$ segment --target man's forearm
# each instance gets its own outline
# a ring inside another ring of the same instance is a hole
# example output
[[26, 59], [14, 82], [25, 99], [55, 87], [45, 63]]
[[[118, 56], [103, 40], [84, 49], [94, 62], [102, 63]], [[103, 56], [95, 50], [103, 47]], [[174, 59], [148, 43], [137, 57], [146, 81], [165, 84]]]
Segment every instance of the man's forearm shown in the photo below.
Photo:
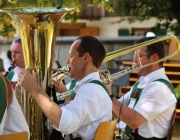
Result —
[[59, 127], [60, 118], [62, 113], [61, 107], [51, 100], [45, 92], [40, 88], [37, 89], [32, 93], [35, 99], [42, 110], [49, 120], [57, 127]]
[[113, 111], [118, 118], [124, 122], [132, 128], [134, 129], [136, 128], [144, 122], [147, 120], [139, 114], [139, 113], [132, 109], [124, 105], [117, 100], [118, 99], [113, 98], [112, 103], [113, 101]]

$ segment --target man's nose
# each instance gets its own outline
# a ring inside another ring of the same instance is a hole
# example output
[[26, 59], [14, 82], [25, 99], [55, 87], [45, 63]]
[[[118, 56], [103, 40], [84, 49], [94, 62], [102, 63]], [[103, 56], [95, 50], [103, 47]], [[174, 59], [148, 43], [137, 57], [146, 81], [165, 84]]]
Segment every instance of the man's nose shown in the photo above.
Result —
[[135, 63], [139, 62], [138, 61], [138, 60], [135, 56], [133, 59], [134, 64]]
[[13, 59], [15, 56], [15, 55], [12, 51], [11, 56]]
[[66, 59], [66, 64], [69, 64], [69, 58]]

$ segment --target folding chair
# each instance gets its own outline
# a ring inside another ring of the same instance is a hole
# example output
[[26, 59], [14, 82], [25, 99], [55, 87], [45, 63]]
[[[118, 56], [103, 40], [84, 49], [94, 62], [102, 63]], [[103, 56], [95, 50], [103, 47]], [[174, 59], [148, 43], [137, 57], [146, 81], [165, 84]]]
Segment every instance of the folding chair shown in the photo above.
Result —
[[104, 122], [100, 123], [95, 135], [94, 140], [113, 140], [115, 136], [115, 132], [116, 126], [118, 119], [116, 119], [106, 122]]
[[24, 131], [23, 132], [19, 132], [11, 134], [0, 135], [0, 140], [28, 140], [28, 132]]

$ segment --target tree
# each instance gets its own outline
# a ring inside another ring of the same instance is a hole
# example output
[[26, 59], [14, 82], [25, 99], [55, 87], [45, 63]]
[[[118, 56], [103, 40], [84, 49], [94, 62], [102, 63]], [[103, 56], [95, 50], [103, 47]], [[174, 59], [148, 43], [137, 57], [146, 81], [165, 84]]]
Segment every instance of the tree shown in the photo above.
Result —
[[[23, 7], [57, 7], [59, 6], [61, 1], [62, 1], [62, 8], [65, 7], [75, 8], [75, 11], [67, 14], [65, 18], [66, 20], [70, 20], [71, 22], [75, 22], [78, 18], [78, 13], [83, 10], [84, 6], [82, 4], [82, 0], [1, 0], [0, 3], [0, 9], [6, 8]], [[1, 29], [0, 32], [0, 36], [1, 36], [9, 38], [13, 37], [13, 36], [15, 33], [16, 29], [15, 24], [12, 20], [12, 19], [9, 15], [2, 13], [0, 13], [0, 25]], [[108, 12], [109, 11], [112, 12], [113, 10], [113, 8], [111, 6], [111, 2], [107, 0], [88, 0], [88, 5], [97, 4], [100, 6], [104, 6]]]
[[167, 31], [172, 31], [179, 35], [180, 35], [180, 7], [179, 9], [180, 4], [180, 0], [136, 0], [114, 0], [116, 4], [115, 10], [118, 11], [121, 18], [117, 23], [119, 23], [125, 20], [129, 21], [129, 23], [132, 23], [136, 21], [141, 21], [148, 20], [151, 18], [156, 18], [157, 20], [156, 26], [151, 30], [157, 31], [155, 30], [162, 28], [169, 30]]

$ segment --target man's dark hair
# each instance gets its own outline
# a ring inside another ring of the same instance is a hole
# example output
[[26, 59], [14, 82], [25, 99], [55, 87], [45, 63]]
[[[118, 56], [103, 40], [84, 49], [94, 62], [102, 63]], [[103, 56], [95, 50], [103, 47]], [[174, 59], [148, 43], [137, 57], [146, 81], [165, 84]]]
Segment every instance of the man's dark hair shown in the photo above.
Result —
[[13, 40], [13, 42], [22, 44], [21, 39], [22, 38], [17, 38]]
[[9, 49], [7, 52], [7, 57], [10, 61], [11, 59], [12, 61], [11, 52]]
[[[151, 44], [151, 45], [146, 46], [146, 50], [148, 57], [148, 58], [152, 55], [156, 53], [157, 55], [158, 53], [159, 59], [166, 57], [165, 56], [165, 50], [164, 45], [162, 41], [159, 41], [159, 42]], [[141, 43], [147, 41], [158, 38], [156, 37], [147, 37], [143, 38], [139, 40], [136, 41], [135, 44]], [[160, 64], [158, 65], [162, 66], [163, 65], [163, 61], [158, 63]]]
[[101, 64], [105, 57], [106, 53], [106, 51], [102, 43], [95, 37], [88, 35], [84, 35], [86, 36], [81, 36], [76, 39], [77, 40], [81, 40], [81, 42], [78, 48], [77, 49], [78, 53], [79, 51], [79, 57], [81, 57], [87, 52], [89, 53], [92, 58], [92, 61], [95, 67], [98, 68], [102, 65]]

